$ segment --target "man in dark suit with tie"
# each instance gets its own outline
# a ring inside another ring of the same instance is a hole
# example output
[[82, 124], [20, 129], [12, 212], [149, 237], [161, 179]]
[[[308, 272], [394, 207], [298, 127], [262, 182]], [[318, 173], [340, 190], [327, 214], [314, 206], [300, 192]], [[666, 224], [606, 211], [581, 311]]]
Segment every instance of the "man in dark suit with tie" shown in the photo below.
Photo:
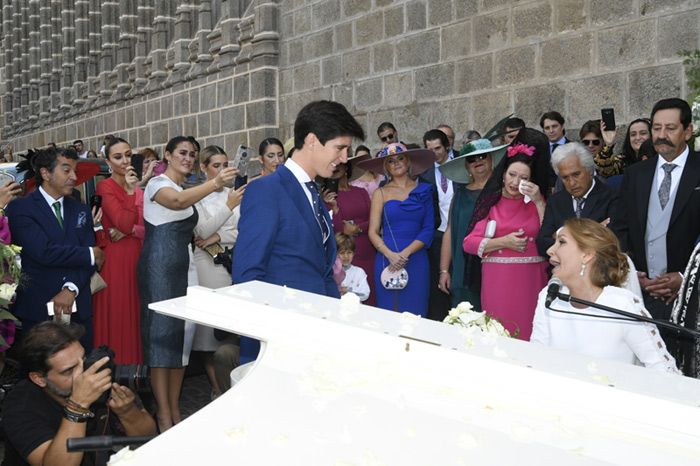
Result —
[[573, 142], [558, 147], [552, 156], [551, 163], [554, 171], [561, 180], [565, 189], [553, 194], [548, 198], [542, 225], [537, 238], [538, 251], [542, 256], [547, 257], [547, 251], [554, 243], [554, 235], [567, 219], [575, 217], [580, 218], [588, 218], [607, 224], [617, 210], [619, 199], [617, 193], [606, 185], [601, 179], [595, 177], [595, 162], [592, 154], [581, 143]]
[[318, 190], [313, 180], [318, 176], [330, 178], [336, 166], [346, 162], [354, 138], [364, 139], [364, 131], [342, 104], [328, 101], [317, 101], [306, 105], [298, 114], [294, 127], [295, 149], [294, 156], [272, 174], [251, 182], [248, 186], [242, 204], [232, 271], [234, 283], [258, 280], [327, 296], [339, 297], [338, 287], [333, 278], [333, 265], [337, 254], [331, 218], [320, 198]]
[[[700, 233], [700, 154], [689, 149], [687, 142], [692, 136], [691, 110], [687, 102], [676, 97], [657, 102], [652, 111], [652, 139], [657, 155], [626, 168], [620, 190], [621, 196], [621, 214], [619, 223], [614, 221], [613, 226], [623, 245], [629, 252], [637, 269], [646, 307], [655, 319], [667, 320], [682, 280], [682, 275]], [[661, 331], [671, 352], [677, 345], [675, 337]]]
[[424, 147], [432, 151], [435, 155], [435, 161], [434, 165], [422, 173], [419, 178], [420, 182], [432, 185], [435, 218], [434, 220], [435, 228], [433, 241], [428, 251], [430, 268], [430, 288], [428, 318], [435, 320], [442, 321], [447, 315], [451, 306], [449, 295], [439, 290], [439, 281], [440, 269], [440, 255], [443, 235], [447, 227], [449, 210], [455, 187], [452, 181], [447, 179], [437, 168], [449, 159], [450, 144], [447, 135], [439, 129], [433, 129], [426, 132], [423, 137]]
[[70, 318], [86, 327], [86, 333], [80, 341], [86, 349], [92, 348], [92, 300], [90, 286], [90, 279], [96, 267], [100, 268], [104, 260], [102, 249], [95, 246], [92, 216], [88, 207], [71, 196], [77, 180], [76, 172], [78, 157], [73, 148], [40, 150], [34, 159], [35, 176], [38, 188], [27, 197], [15, 200], [8, 205], [7, 215], [14, 243], [22, 247], [21, 257], [23, 273], [26, 277], [26, 282], [18, 288], [14, 312], [22, 322], [24, 333], [37, 324], [48, 319], [47, 303], [52, 302], [55, 316], [70, 315], [74, 302], [78, 311]]

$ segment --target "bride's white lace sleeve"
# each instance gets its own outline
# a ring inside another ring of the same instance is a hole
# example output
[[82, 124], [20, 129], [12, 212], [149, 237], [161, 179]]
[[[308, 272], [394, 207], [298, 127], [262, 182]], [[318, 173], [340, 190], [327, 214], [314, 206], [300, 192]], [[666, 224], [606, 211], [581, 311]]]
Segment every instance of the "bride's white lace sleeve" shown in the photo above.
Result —
[[[660, 336], [658, 329], [654, 324], [641, 323], [629, 323], [625, 332], [625, 339], [627, 343], [636, 356], [645, 367], [661, 371], [680, 374], [675, 360], [668, 352], [665, 344]], [[634, 312], [647, 317], [651, 317], [644, 307], [640, 299], [635, 297], [633, 300]]]

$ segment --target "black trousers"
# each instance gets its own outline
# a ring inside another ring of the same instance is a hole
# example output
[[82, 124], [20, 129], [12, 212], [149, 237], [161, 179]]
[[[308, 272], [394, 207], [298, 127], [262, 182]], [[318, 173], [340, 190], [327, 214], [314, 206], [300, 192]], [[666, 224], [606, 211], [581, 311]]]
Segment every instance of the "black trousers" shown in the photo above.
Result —
[[428, 251], [430, 268], [430, 278], [428, 318], [432, 320], [441, 321], [446, 317], [451, 307], [451, 301], [449, 295], [440, 291], [438, 287], [440, 264], [440, 255], [443, 236], [443, 231], [435, 230], [433, 241]]

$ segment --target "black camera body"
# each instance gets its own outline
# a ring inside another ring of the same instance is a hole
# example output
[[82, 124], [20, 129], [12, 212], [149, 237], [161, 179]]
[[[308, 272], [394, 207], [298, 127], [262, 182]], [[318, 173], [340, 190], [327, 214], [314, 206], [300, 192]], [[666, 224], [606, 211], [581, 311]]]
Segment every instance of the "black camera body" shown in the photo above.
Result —
[[[121, 385], [126, 386], [134, 392], [141, 392], [150, 390], [150, 380], [148, 376], [148, 366], [139, 364], [123, 365], [116, 364], [114, 360], [115, 356], [115, 352], [106, 345], [102, 345], [93, 350], [84, 360], [82, 369], [86, 370], [96, 362], [106, 356], [110, 359], [100, 370], [107, 368], [111, 369], [112, 382]], [[100, 399], [100, 401], [105, 401], [110, 391], [106, 391]]]
[[213, 262], [217, 265], [222, 265], [230, 274], [232, 271], [232, 250], [228, 247], [224, 247], [224, 251], [220, 252], [213, 257]]

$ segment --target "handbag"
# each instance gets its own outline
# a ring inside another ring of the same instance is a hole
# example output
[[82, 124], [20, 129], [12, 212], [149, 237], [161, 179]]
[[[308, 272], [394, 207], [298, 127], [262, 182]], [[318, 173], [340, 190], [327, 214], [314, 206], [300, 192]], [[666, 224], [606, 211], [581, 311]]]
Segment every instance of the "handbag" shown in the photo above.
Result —
[[[407, 286], [409, 277], [408, 273], [405, 268], [403, 268], [396, 270], [391, 270], [391, 265], [387, 265], [382, 271], [380, 276], [380, 280], [383, 287], [388, 290], [402, 290]], [[396, 249], [399, 250], [387, 216], [385, 210], [383, 209], [384, 217], [388, 228]], [[380, 190], [383, 199], [383, 191]]]
[[100, 274], [97, 271], [92, 274], [90, 281], [91, 294], [94, 294], [106, 288], [107, 284]]

